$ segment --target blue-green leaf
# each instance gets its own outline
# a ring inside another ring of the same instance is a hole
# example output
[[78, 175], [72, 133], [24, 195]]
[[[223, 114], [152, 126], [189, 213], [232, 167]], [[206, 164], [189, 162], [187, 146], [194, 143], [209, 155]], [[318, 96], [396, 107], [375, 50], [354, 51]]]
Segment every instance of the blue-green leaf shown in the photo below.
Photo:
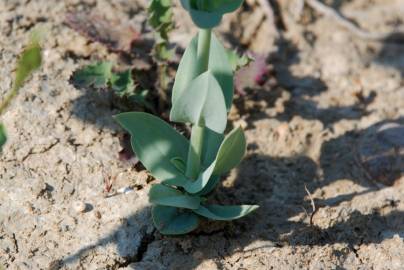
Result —
[[132, 147], [137, 156], [142, 163], [150, 172], [153, 176], [167, 184], [172, 185], [182, 186], [189, 180], [172, 164], [171, 160], [178, 157], [183, 160], [187, 160], [187, 155], [189, 144], [188, 140], [174, 129], [168, 124], [159, 118], [147, 113], [139, 112], [131, 112], [129, 113], [123, 113], [115, 116], [115, 118], [131, 135], [131, 141]]
[[215, 175], [221, 175], [227, 172], [238, 165], [241, 161], [245, 154], [246, 146], [246, 142], [245, 138], [244, 133], [241, 127], [239, 127], [232, 130], [225, 138], [222, 144], [219, 149], [217, 156], [215, 160], [215, 167], [213, 173]]
[[[212, 163], [206, 170], [201, 173], [196, 181], [190, 181], [185, 183], [184, 187], [186, 191], [193, 194], [202, 192], [200, 191], [208, 192], [214, 187], [213, 183], [217, 183], [217, 178], [211, 177], [221, 175], [227, 172], [239, 164], [244, 156], [246, 147], [246, 143], [243, 131], [240, 127], [231, 131], [225, 138], [218, 151], [215, 159]], [[209, 190], [205, 189], [205, 188], [210, 181], [214, 181], [209, 185]]]
[[233, 70], [227, 55], [226, 50], [221, 43], [214, 34], [212, 34], [209, 65], [209, 69], [213, 74], [219, 83], [222, 89], [225, 99], [227, 110], [229, 111], [232, 105], [234, 90], [233, 74]]
[[[228, 58], [226, 50], [212, 32], [210, 51], [209, 64], [208, 68], [216, 79], [221, 87], [225, 100], [227, 111], [229, 111], [231, 107], [233, 98], [233, 90], [234, 86], [233, 81], [233, 70]], [[196, 35], [188, 46], [180, 62], [175, 79], [172, 95], [172, 103], [175, 104], [176, 100], [179, 98], [189, 85], [198, 75], [198, 69], [199, 65], [197, 59], [197, 49], [198, 37]]]
[[162, 184], [156, 184], [151, 187], [149, 194], [149, 199], [150, 203], [154, 204], [174, 207], [192, 209], [198, 209], [200, 204], [200, 197], [196, 196], [190, 196], [185, 194], [178, 190], [171, 187], [166, 186]]
[[171, 163], [180, 171], [181, 171], [184, 175], [186, 171], [186, 165], [185, 161], [178, 157], [176, 157], [171, 159]]
[[195, 0], [181, 0], [182, 6], [189, 12], [194, 23], [200, 28], [213, 28], [219, 24], [224, 14], [235, 11], [241, 4], [244, 0], [201, 0], [203, 1]]
[[7, 139], [6, 133], [4, 125], [0, 123], [0, 151], [2, 150], [2, 146], [6, 143]]
[[205, 128], [204, 132], [203, 149], [201, 160], [203, 167], [207, 167], [215, 160], [217, 153], [224, 138], [224, 135], [221, 133], [217, 133], [213, 131], [208, 128]]
[[170, 120], [173, 121], [186, 123], [189, 122], [198, 125], [205, 126], [218, 133], [223, 133], [226, 127], [227, 121], [227, 112], [223, 93], [219, 84], [210, 71], [207, 71], [196, 78], [189, 84], [188, 88], [176, 101], [173, 105], [170, 115]]
[[222, 220], [227, 221], [237, 219], [245, 216], [257, 209], [260, 206], [254, 205], [236, 205], [232, 206], [212, 205], [201, 206], [197, 209], [193, 211], [197, 214], [213, 220]]
[[179, 235], [188, 233], [196, 229], [199, 223], [199, 217], [192, 212], [188, 210], [183, 210], [178, 208], [165, 206], [155, 205], [152, 209], [152, 217], [154, 225], [158, 229], [160, 233], [167, 235]]

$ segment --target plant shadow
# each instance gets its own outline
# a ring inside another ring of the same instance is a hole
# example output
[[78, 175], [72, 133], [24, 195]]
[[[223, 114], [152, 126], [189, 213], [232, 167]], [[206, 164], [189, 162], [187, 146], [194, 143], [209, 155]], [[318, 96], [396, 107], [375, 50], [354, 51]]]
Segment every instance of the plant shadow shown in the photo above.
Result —
[[[388, 121], [383, 121], [363, 130], [353, 131], [323, 143], [319, 163], [307, 156], [275, 157], [259, 154], [251, 154], [245, 158], [236, 171], [226, 178], [218, 188], [212, 199], [221, 204], [252, 204], [257, 203], [261, 206], [256, 212], [242, 219], [225, 223], [217, 222], [202, 224], [201, 229], [186, 236], [174, 237], [165, 237], [155, 231], [150, 233], [145, 232], [146, 228], [136, 223], [138, 216], [150, 211], [148, 207], [127, 218], [128, 222], [94, 244], [86, 247], [62, 259], [61, 265], [72, 263], [92, 250], [111, 244], [116, 245], [119, 255], [126, 260], [117, 266], [129, 269], [138, 269], [142, 267], [149, 269], [203, 269], [208, 261], [213, 262], [219, 270], [225, 268], [222, 258], [249, 251], [301, 246], [316, 247], [340, 243], [346, 245], [353, 252], [356, 245], [371, 243], [380, 243], [397, 235], [404, 236], [404, 212], [397, 210], [397, 201], [393, 198], [380, 203], [380, 207], [375, 208], [366, 213], [341, 204], [352, 201], [356, 197], [374, 193], [388, 186], [381, 183], [369, 182], [367, 170], [357, 162], [356, 152], [351, 150], [354, 145], [366, 145], [368, 138], [381, 138], [380, 144], [385, 143], [378, 154], [385, 158], [381, 164], [387, 160], [398, 163], [399, 175], [395, 174], [396, 179], [404, 175], [404, 155], [390, 150], [398, 148], [404, 150], [404, 119]], [[364, 188], [357, 192], [348, 192], [329, 197], [318, 196], [312, 199], [317, 209], [312, 214], [311, 201], [305, 188], [314, 193], [335, 183], [342, 179], [347, 179]], [[347, 214], [327, 226], [316, 218], [312, 224], [310, 216], [339, 206]], [[386, 141], [387, 136], [396, 141]], [[144, 235], [136, 239], [135, 235]], [[362, 155], [367, 156], [364, 149]], [[389, 185], [395, 185], [393, 180]]]

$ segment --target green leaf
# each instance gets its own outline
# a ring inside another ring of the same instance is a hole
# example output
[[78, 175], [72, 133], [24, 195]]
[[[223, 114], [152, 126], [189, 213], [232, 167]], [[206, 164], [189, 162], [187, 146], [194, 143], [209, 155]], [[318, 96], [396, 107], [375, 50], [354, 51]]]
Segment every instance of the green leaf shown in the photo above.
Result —
[[[196, 181], [190, 181], [185, 183], [184, 187], [186, 191], [192, 194], [199, 193], [203, 191], [203, 193], [208, 193], [216, 185], [212, 185], [218, 180], [211, 175], [217, 176], [222, 175], [236, 166], [240, 163], [245, 153], [246, 145], [244, 134], [240, 127], [231, 131], [225, 138], [218, 151], [215, 159], [211, 165], [207, 169], [201, 173]], [[208, 185], [210, 181], [214, 181], [209, 185], [209, 189], [204, 189]]]
[[149, 19], [148, 21], [151, 27], [153, 27], [159, 34], [162, 39], [167, 40], [168, 38], [168, 32], [173, 29], [174, 25], [172, 19], [173, 15], [172, 6], [172, 0], [152, 0], [148, 8]]
[[199, 223], [199, 217], [192, 212], [188, 210], [184, 210], [173, 207], [163, 206], [157, 205], [152, 207], [152, 217], [154, 225], [158, 229], [160, 233], [167, 235], [179, 235], [188, 233], [194, 230], [198, 227]]
[[7, 139], [5, 128], [3, 124], [1, 122], [0, 125], [0, 151], [1, 151], [4, 144], [6, 143]]
[[173, 105], [186, 89], [190, 82], [198, 76], [197, 50], [198, 37], [196, 35], [191, 41], [185, 51], [178, 67], [174, 83], [172, 93], [172, 103]]
[[[231, 107], [233, 98], [233, 90], [234, 86], [233, 81], [233, 71], [227, 55], [226, 50], [212, 32], [212, 35], [210, 49], [210, 56], [208, 69], [209, 69], [218, 82], [223, 92], [225, 100], [227, 111], [229, 111]], [[180, 62], [175, 79], [172, 96], [173, 105], [176, 101], [188, 87], [191, 82], [198, 76], [198, 69], [199, 65], [197, 59], [197, 50], [198, 36], [196, 35], [186, 49], [184, 54]]]
[[135, 86], [134, 82], [132, 78], [132, 73], [131, 69], [126, 71], [117, 73], [112, 73], [110, 79], [111, 87], [115, 92], [118, 97], [129, 97], [133, 95], [135, 95]]
[[236, 10], [242, 4], [243, 0], [181, 0], [182, 6], [189, 12], [194, 23], [200, 28], [212, 28], [216, 26], [221, 22], [222, 16], [226, 13], [232, 12]]
[[241, 161], [245, 154], [246, 146], [246, 142], [244, 134], [242, 129], [243, 128], [239, 127], [232, 130], [225, 138], [222, 144], [219, 149], [217, 156], [215, 160], [215, 168], [213, 172], [214, 175], [221, 175], [227, 172], [238, 165]]
[[231, 206], [211, 205], [201, 206], [197, 209], [193, 211], [197, 214], [213, 220], [222, 220], [227, 221], [237, 219], [245, 216], [257, 209], [260, 206], [254, 205], [237, 205]]
[[149, 194], [149, 199], [150, 203], [154, 204], [174, 207], [192, 209], [198, 209], [200, 204], [200, 197], [186, 195], [180, 191], [176, 189], [160, 184], [156, 184], [151, 187]]
[[217, 153], [224, 138], [224, 135], [221, 133], [217, 133], [213, 131], [208, 128], [205, 128], [204, 132], [203, 149], [201, 157], [202, 166], [207, 167], [215, 160]]
[[233, 72], [234, 72], [250, 64], [254, 59], [245, 54], [241, 55], [240, 55], [234, 50], [229, 49], [227, 50], [226, 50], [228, 58], [232, 68]]
[[209, 69], [213, 74], [219, 83], [222, 89], [225, 99], [226, 103], [227, 111], [229, 111], [232, 105], [234, 89], [233, 75], [233, 71], [230, 63], [226, 53], [226, 50], [221, 43], [213, 33], [212, 36], [210, 54]]
[[189, 180], [172, 164], [171, 160], [178, 157], [183, 160], [187, 159], [189, 143], [187, 139], [179, 133], [168, 124], [159, 118], [149, 114], [141, 112], [131, 112], [129, 113], [123, 113], [115, 116], [115, 118], [131, 135], [131, 141], [132, 147], [137, 156], [142, 163], [150, 172], [154, 177], [169, 185], [183, 186]]
[[13, 89], [17, 90], [22, 87], [26, 79], [30, 76], [32, 72], [39, 68], [42, 62], [41, 48], [39, 43], [34, 37], [30, 45], [27, 46], [22, 53], [19, 60], [17, 64], [16, 73], [16, 77], [14, 82]]
[[174, 157], [176, 158], [171, 159], [172, 164], [180, 171], [184, 174], [185, 174], [186, 170], [186, 165], [185, 161], [178, 157]]
[[101, 62], [92, 65], [88, 65], [76, 71], [73, 75], [73, 82], [76, 86], [81, 87], [86, 87], [93, 86], [96, 88], [105, 88], [111, 77], [112, 71], [112, 62]]
[[189, 84], [188, 88], [176, 101], [173, 105], [170, 115], [170, 120], [173, 121], [186, 123], [188, 122], [199, 125], [205, 126], [218, 133], [223, 133], [226, 127], [227, 121], [227, 112], [223, 93], [219, 84], [210, 71], [207, 71], [196, 78]]

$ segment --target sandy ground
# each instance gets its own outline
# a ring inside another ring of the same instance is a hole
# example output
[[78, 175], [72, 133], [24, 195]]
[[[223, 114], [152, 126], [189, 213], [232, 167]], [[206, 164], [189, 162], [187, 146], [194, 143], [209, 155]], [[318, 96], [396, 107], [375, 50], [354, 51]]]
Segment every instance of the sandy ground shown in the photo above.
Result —
[[[118, 159], [120, 129], [111, 116], [119, 111], [108, 102], [96, 97], [89, 91], [77, 90], [68, 82], [72, 72], [78, 67], [95, 59], [116, 59], [116, 55], [107, 51], [102, 45], [88, 41], [63, 23], [67, 11], [92, 9], [127, 20], [136, 25], [145, 20], [144, 4], [136, 1], [76, 0], [55, 1], [39, 0], [1, 0], [0, 8], [0, 94], [4, 94], [10, 87], [16, 57], [28, 39], [28, 32], [36, 23], [45, 26], [49, 32], [44, 48], [45, 61], [43, 67], [26, 86], [2, 119], [7, 127], [10, 139], [0, 158], [0, 264], [6, 269], [288, 269], [404, 269], [404, 178], [401, 177], [404, 152], [404, 42], [391, 39], [376, 42], [359, 39], [330, 19], [305, 10], [303, 19], [298, 22], [293, 19], [295, 1], [286, 1], [278, 7], [284, 16], [278, 33], [265, 21], [262, 9], [250, 10], [227, 17], [217, 34], [228, 44], [239, 45], [233, 39], [239, 40], [245, 48], [268, 53], [272, 69], [269, 81], [263, 86], [246, 89], [247, 95], [237, 98], [232, 114], [233, 123], [245, 125], [249, 152], [241, 165], [224, 179], [214, 198], [222, 203], [258, 203], [261, 207], [257, 212], [243, 219], [230, 223], [204, 224], [198, 232], [182, 237], [164, 237], [157, 232], [151, 223], [147, 195], [151, 180], [145, 173]], [[390, 32], [403, 25], [404, 6], [401, 0], [356, 0], [352, 1], [328, 1], [346, 15], [356, 20], [360, 26], [371, 31]], [[173, 34], [173, 40], [181, 46], [191, 38], [192, 28], [178, 10], [177, 30]], [[105, 177], [117, 177], [113, 188], [131, 187], [131, 192], [108, 197], [103, 193]], [[84, 214], [76, 211], [78, 203], [86, 204]], [[374, 155], [382, 155], [382, 162], [371, 163]], [[310, 195], [315, 205], [314, 214]]]

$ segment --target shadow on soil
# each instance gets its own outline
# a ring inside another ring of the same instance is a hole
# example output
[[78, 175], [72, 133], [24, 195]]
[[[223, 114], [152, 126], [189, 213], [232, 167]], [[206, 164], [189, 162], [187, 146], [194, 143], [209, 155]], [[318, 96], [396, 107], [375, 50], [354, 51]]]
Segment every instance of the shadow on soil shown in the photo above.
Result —
[[[351, 132], [327, 142], [322, 146], [319, 165], [307, 156], [284, 157], [280, 158], [254, 154], [249, 156], [240, 164], [236, 178], [230, 184], [226, 179], [211, 199], [222, 204], [257, 203], [261, 206], [259, 210], [246, 218], [229, 223], [216, 223], [213, 230], [205, 231], [213, 227], [203, 226], [200, 231], [182, 237], [164, 237], [156, 232], [148, 233], [136, 223], [137, 215], [144, 215], [149, 208], [144, 209], [134, 215], [127, 218], [127, 222], [110, 234], [91, 245], [85, 247], [61, 260], [62, 266], [79, 260], [101, 246], [116, 245], [120, 256], [125, 260], [116, 264], [117, 268], [136, 265], [136, 263], [146, 264], [163, 269], [193, 269], [208, 259], [212, 259], [219, 267], [224, 267], [220, 262], [221, 258], [232, 255], [239, 252], [287, 246], [319, 246], [341, 242], [353, 251], [356, 244], [371, 243], [378, 243], [397, 234], [404, 236], [404, 212], [395, 210], [397, 202], [393, 199], [384, 201], [382, 207], [375, 209], [368, 215], [355, 210], [346, 215], [346, 217], [324, 229], [309, 221], [312, 213], [311, 202], [304, 187], [313, 192], [340, 179], [348, 179], [366, 188], [362, 192], [345, 194], [325, 199], [313, 199], [317, 209], [332, 207], [351, 200], [356, 196], [377, 191], [387, 186], [380, 183], [369, 182], [368, 173], [355, 155], [367, 157], [367, 142], [381, 144], [379, 155], [384, 159], [377, 159], [377, 153], [371, 152], [373, 158], [376, 153], [375, 161], [381, 169], [394, 163], [399, 170], [395, 172], [389, 166], [385, 173], [393, 171], [393, 176], [404, 175], [404, 155], [399, 155], [394, 149], [404, 149], [404, 119], [392, 121], [383, 121], [363, 130]], [[359, 145], [359, 152], [351, 151]], [[143, 236], [136, 241], [136, 235]], [[393, 186], [394, 181], [388, 183]]]
[[[291, 66], [301, 61], [298, 48], [288, 40], [281, 36], [276, 45], [278, 49], [268, 57], [268, 61], [273, 67], [273, 71], [271, 75], [276, 81], [275, 86], [267, 83], [261, 87], [246, 89], [248, 96], [248, 106], [243, 97], [241, 97], [235, 100], [235, 104], [241, 115], [247, 115], [247, 121], [251, 127], [254, 121], [268, 117], [268, 114], [264, 111], [268, 108], [274, 108], [279, 101], [281, 100], [284, 108], [282, 112], [278, 112], [274, 115], [279, 121], [287, 122], [296, 116], [300, 116], [305, 119], [321, 121], [324, 126], [328, 126], [343, 119], [353, 120], [358, 119], [369, 114], [367, 107], [372, 103], [376, 96], [375, 92], [370, 93], [369, 96], [358, 96], [356, 103], [350, 106], [333, 106], [326, 108], [321, 108], [312, 98], [318, 96], [327, 90], [326, 84], [319, 78], [312, 76], [305, 76], [299, 77], [292, 74], [291, 70]], [[285, 92], [288, 92], [290, 96], [286, 101], [281, 99]], [[253, 104], [251, 107], [251, 100]]]

